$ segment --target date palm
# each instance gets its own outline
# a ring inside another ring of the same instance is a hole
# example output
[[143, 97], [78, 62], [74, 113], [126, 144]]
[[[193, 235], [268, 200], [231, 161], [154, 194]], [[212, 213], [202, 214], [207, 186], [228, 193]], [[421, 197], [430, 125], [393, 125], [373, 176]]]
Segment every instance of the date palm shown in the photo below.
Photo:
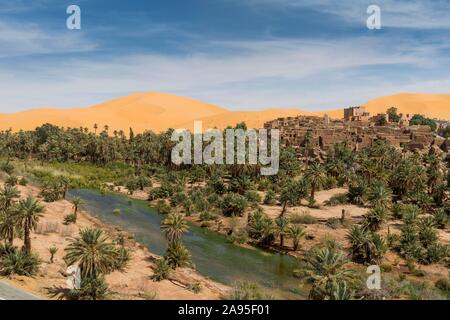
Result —
[[280, 246], [283, 247], [284, 245], [284, 238], [287, 232], [288, 226], [289, 226], [288, 221], [288, 219], [284, 217], [277, 217], [275, 221], [276, 222], [277, 230], [277, 234], [279, 235], [280, 239]]
[[23, 229], [24, 239], [24, 248], [27, 253], [31, 253], [31, 243], [30, 232], [35, 229], [36, 226], [40, 217], [42, 217], [42, 213], [44, 210], [44, 206], [41, 205], [38, 200], [30, 196], [28, 198], [19, 202], [18, 207], [18, 222], [19, 226]]
[[163, 221], [161, 225], [161, 228], [163, 231], [167, 240], [171, 243], [178, 242], [181, 238], [183, 234], [189, 229], [186, 222], [182, 215], [176, 213], [172, 213], [167, 216]]
[[[309, 296], [310, 299], [315, 300], [322, 300], [326, 299], [331, 300], [336, 299], [337, 295], [336, 294], [344, 284], [347, 285], [351, 283], [354, 279], [354, 273], [346, 267], [348, 262], [343, 253], [334, 248], [323, 248], [319, 249], [314, 249], [308, 254], [306, 271], [313, 284]], [[347, 299], [353, 295], [346, 295]]]
[[323, 166], [317, 163], [313, 163], [306, 171], [305, 176], [306, 180], [310, 183], [311, 189], [311, 198], [314, 199], [316, 189], [321, 187], [325, 182], [326, 176], [326, 172]]
[[4, 189], [0, 189], [0, 209], [4, 209], [6, 210], [10, 208], [14, 203], [16, 198], [17, 200], [20, 196], [20, 191], [15, 187], [9, 185], [5, 185]]
[[15, 233], [17, 225], [17, 206], [13, 206], [7, 209], [0, 209], [0, 237], [6, 240], [9, 246], [13, 246], [13, 242], [15, 237]]
[[75, 217], [75, 222], [77, 218], [77, 215], [79, 207], [83, 202], [81, 198], [79, 197], [75, 197], [71, 202], [73, 206], [73, 213]]
[[80, 269], [82, 278], [91, 278], [96, 279], [98, 276], [110, 273], [114, 270], [118, 257], [118, 252], [113, 244], [102, 230], [93, 228], [81, 229], [78, 237], [71, 239], [69, 244], [65, 250], [66, 252], [64, 259], [67, 265], [78, 265]]
[[305, 232], [303, 228], [301, 226], [295, 225], [290, 225], [287, 230], [287, 236], [291, 239], [293, 240], [293, 250], [296, 251], [298, 250], [300, 240], [305, 236]]

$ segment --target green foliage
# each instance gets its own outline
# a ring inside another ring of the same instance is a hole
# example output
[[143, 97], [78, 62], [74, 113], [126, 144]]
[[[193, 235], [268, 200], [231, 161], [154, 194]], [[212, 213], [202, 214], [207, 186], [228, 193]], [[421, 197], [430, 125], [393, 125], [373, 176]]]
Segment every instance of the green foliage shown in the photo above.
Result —
[[346, 237], [349, 242], [351, 246], [351, 252], [352, 260], [358, 263], [371, 264], [380, 264], [382, 259], [388, 248], [385, 240], [381, 236], [362, 227], [358, 226], [353, 226], [349, 232]]
[[349, 201], [348, 196], [349, 195], [345, 193], [343, 194], [337, 194], [332, 196], [329, 200], [325, 201], [325, 205], [330, 206], [334, 206], [347, 204]]
[[245, 193], [245, 197], [249, 204], [253, 207], [254, 207], [260, 203], [262, 199], [261, 200], [261, 196], [255, 191], [250, 190]]
[[363, 224], [364, 228], [366, 228], [371, 231], [378, 231], [381, 227], [381, 226], [389, 217], [389, 211], [384, 207], [375, 207], [367, 212], [363, 217]]
[[316, 224], [318, 223], [318, 219], [313, 216], [306, 211], [305, 212], [292, 214], [290, 218], [290, 222], [294, 224]]
[[249, 237], [257, 241], [258, 244], [262, 246], [266, 246], [270, 245], [274, 242], [275, 238], [276, 228], [274, 223], [272, 219], [267, 216], [262, 210], [256, 210], [251, 216], [250, 220], [247, 227]]
[[7, 162], [0, 164], [0, 170], [10, 175], [14, 172], [15, 168], [11, 163]]
[[308, 252], [306, 270], [307, 277], [308, 281], [312, 283], [312, 287], [309, 294], [309, 299], [314, 300], [352, 300], [355, 294], [353, 287], [356, 278], [354, 272], [347, 268], [348, 261], [343, 253], [336, 249], [328, 247], [324, 248], [314, 248]]
[[23, 250], [8, 248], [4, 254], [0, 256], [0, 274], [8, 276], [16, 275], [23, 276], [32, 276], [36, 274], [39, 270], [40, 260], [36, 255], [28, 253]]
[[274, 298], [266, 293], [262, 291], [262, 290], [257, 284], [247, 281], [237, 283], [234, 287], [232, 291], [227, 297], [228, 300], [269, 300]]
[[243, 212], [244, 212], [248, 205], [246, 198], [238, 194], [234, 193], [226, 193], [228, 194], [224, 195], [220, 204], [220, 207], [222, 210], [223, 215], [228, 217], [233, 216], [242, 216]]
[[164, 257], [168, 265], [173, 269], [180, 267], [188, 267], [192, 265], [191, 256], [189, 251], [182, 243], [178, 242], [170, 243]]
[[170, 266], [165, 259], [158, 259], [155, 263], [153, 269], [154, 274], [153, 272], [152, 278], [153, 280], [158, 282], [167, 279], [170, 275], [171, 268]]
[[265, 196], [263, 202], [265, 205], [275, 205], [276, 203], [276, 195], [274, 191], [270, 189], [270, 190], [267, 191]]
[[77, 220], [77, 216], [74, 214], [69, 214], [64, 217], [64, 220], [63, 224], [66, 225], [75, 224]]
[[82, 278], [81, 282], [80, 289], [72, 289], [69, 295], [69, 299], [74, 300], [102, 300], [106, 299], [109, 294], [110, 293], [104, 277], [85, 277], [87, 278]]
[[417, 115], [417, 114], [411, 118], [410, 125], [428, 125], [431, 129], [432, 131], [436, 131], [437, 127], [437, 125], [435, 121], [429, 118], [427, 118], [421, 115]]

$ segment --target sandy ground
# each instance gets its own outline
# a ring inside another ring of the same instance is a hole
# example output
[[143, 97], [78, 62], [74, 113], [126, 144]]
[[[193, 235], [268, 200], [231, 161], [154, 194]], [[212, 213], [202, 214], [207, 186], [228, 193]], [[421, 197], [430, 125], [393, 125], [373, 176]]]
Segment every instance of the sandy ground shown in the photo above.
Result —
[[[32, 278], [26, 277], [15, 277], [11, 279], [2, 279], [36, 295], [50, 299], [57, 299], [62, 290], [66, 287], [66, 278], [60, 273], [67, 269], [62, 257], [69, 238], [77, 235], [79, 229], [89, 227], [97, 227], [107, 231], [111, 239], [116, 238], [119, 232], [112, 227], [104, 224], [91, 216], [86, 212], [80, 210], [77, 224], [68, 226], [62, 224], [65, 216], [72, 212], [72, 204], [64, 199], [53, 203], [45, 203], [45, 212], [39, 223], [37, 230], [32, 235], [32, 250], [39, 255], [42, 261], [41, 267], [38, 275]], [[157, 299], [172, 300], [195, 299], [221, 299], [230, 289], [226, 286], [207, 279], [191, 269], [186, 268], [178, 269], [170, 275], [172, 281], [166, 280], [157, 283], [151, 280], [153, 261], [161, 257], [150, 252], [144, 247], [133, 240], [129, 236], [126, 245], [132, 252], [132, 258], [125, 271], [112, 273], [106, 278], [112, 292], [111, 299]], [[30, 186], [25, 187], [19, 186], [23, 198], [29, 195], [37, 196], [39, 192], [38, 188]], [[47, 249], [55, 245], [58, 249], [53, 264], [49, 263], [50, 255]], [[185, 285], [200, 283], [202, 290], [197, 294], [187, 289]], [[23, 241], [17, 238], [14, 245], [21, 246]]]
[[[265, 122], [281, 117], [294, 117], [300, 115], [313, 115], [322, 116], [326, 114], [333, 118], [343, 118], [343, 109], [328, 110], [319, 112], [309, 112], [299, 109], [272, 109], [248, 112], [244, 111], [232, 111], [216, 106], [187, 98], [163, 93], [149, 92], [134, 94], [109, 101], [87, 108], [59, 109], [33, 109], [23, 112], [12, 114], [0, 114], [0, 130], [5, 130], [11, 128], [16, 131], [21, 130], [32, 130], [45, 123], [51, 123], [59, 126], [76, 128], [85, 127], [92, 131], [96, 122], [100, 132], [105, 125], [109, 125], [109, 132], [123, 130], [127, 135], [131, 126], [136, 134], [150, 129], [156, 132], [164, 131], [170, 128], [184, 128], [193, 130], [194, 120], [203, 120], [203, 129], [214, 128], [224, 129], [229, 125], [233, 126], [241, 122], [245, 122], [249, 128], [261, 128]], [[396, 106], [400, 113], [413, 114], [423, 114], [433, 118], [450, 119], [450, 94], [399, 94], [391, 96], [377, 98], [365, 103], [367, 111], [374, 115], [385, 112], [388, 106]]]

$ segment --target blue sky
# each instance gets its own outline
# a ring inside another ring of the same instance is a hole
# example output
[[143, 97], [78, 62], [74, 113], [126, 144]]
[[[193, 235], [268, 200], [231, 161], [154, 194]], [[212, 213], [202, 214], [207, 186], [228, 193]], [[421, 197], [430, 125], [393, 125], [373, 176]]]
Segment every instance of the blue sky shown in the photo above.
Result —
[[[34, 107], [83, 107], [135, 92], [158, 91], [188, 96], [235, 110], [250, 110], [266, 108], [299, 108], [309, 110], [319, 110], [359, 104], [375, 97], [404, 92], [450, 93], [450, 0], [360, 0], [356, 1], [310, 0], [155, 0], [148, 1], [93, 0], [0, 0], [0, 112], [15, 112]], [[72, 4], [80, 5], [82, 13], [82, 30], [66, 30], [66, 8]], [[375, 3], [381, 8], [382, 30], [366, 29], [367, 7]]]

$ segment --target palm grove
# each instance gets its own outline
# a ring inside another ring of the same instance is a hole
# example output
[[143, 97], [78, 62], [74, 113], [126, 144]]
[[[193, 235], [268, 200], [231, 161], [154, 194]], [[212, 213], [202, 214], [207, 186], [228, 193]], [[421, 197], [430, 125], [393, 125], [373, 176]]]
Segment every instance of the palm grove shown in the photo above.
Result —
[[[174, 143], [170, 140], [171, 130], [157, 135], [150, 131], [135, 135], [131, 129], [127, 136], [122, 130], [110, 133], [107, 126], [98, 134], [86, 128], [60, 128], [47, 124], [33, 131], [19, 132], [4, 131], [0, 133], [0, 152], [3, 159], [2, 170], [10, 173], [8, 180], [17, 180], [13, 173], [13, 162], [51, 164], [81, 164], [114, 173], [88, 182], [79, 178], [46, 174], [30, 166], [29, 173], [41, 183], [43, 200], [52, 201], [63, 198], [68, 187], [88, 186], [105, 189], [108, 181], [126, 187], [129, 193], [149, 187], [148, 199], [166, 216], [161, 227], [169, 243], [166, 256], [156, 263], [154, 279], [159, 280], [169, 277], [171, 268], [190, 265], [190, 252], [183, 246], [181, 235], [188, 229], [184, 217], [195, 215], [207, 226], [217, 221], [220, 230], [220, 217], [247, 217], [246, 227], [228, 231], [229, 238], [238, 244], [246, 243], [287, 252], [297, 252], [308, 235], [304, 227], [305, 221], [288, 215], [289, 207], [300, 206], [317, 207], [316, 191], [341, 187], [347, 188], [348, 192], [334, 196], [326, 204], [330, 206], [352, 204], [369, 209], [360, 222], [351, 225], [343, 213], [342, 219], [329, 219], [325, 224], [331, 228], [346, 228], [349, 247], [344, 248], [336, 243], [321, 244], [300, 255], [305, 262], [304, 279], [312, 283], [310, 299], [348, 299], [364, 297], [361, 291], [361, 281], [351, 266], [358, 265], [381, 264], [387, 252], [395, 252], [410, 265], [440, 263], [448, 267], [449, 248], [438, 240], [438, 229], [447, 229], [450, 211], [448, 196], [450, 181], [448, 166], [441, 152], [435, 148], [424, 154], [395, 149], [384, 140], [375, 141], [372, 146], [359, 151], [352, 150], [345, 143], [336, 145], [328, 152], [323, 162], [308, 158], [311, 147], [307, 140], [300, 150], [300, 155], [291, 148], [282, 148], [280, 156], [280, 170], [276, 176], [261, 176], [258, 165], [173, 165], [170, 156]], [[103, 288], [102, 275], [123, 267], [120, 251], [96, 230], [85, 230], [70, 246], [66, 257], [69, 263], [80, 262], [84, 278]], [[31, 198], [17, 202], [18, 195], [13, 186], [6, 185], [0, 198], [1, 235], [5, 242], [2, 252], [2, 265], [8, 259], [14, 233], [24, 239], [24, 250], [11, 250], [15, 254], [32, 254], [29, 233], [36, 224], [42, 209], [37, 200]], [[399, 232], [380, 233], [387, 221], [396, 221], [400, 225]], [[279, 207], [279, 216], [274, 220], [267, 215], [261, 205]], [[99, 247], [100, 256], [87, 257], [84, 250], [91, 246]], [[76, 222], [76, 216], [68, 217], [66, 223]], [[157, 187], [151, 187], [155, 181], [159, 183]], [[289, 239], [290, 247], [285, 244]]]

